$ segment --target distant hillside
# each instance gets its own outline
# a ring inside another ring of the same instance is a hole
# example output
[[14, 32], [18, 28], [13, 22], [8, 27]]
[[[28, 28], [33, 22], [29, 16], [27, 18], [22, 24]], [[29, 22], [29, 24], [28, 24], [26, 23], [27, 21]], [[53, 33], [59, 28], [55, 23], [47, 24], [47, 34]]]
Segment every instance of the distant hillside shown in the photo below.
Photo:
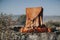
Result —
[[60, 23], [60, 16], [44, 16], [43, 18], [43, 22], [54, 21], [59, 21]]
[[[59, 21], [60, 23], [60, 16], [43, 16], [43, 22], [54, 21]], [[13, 18], [11, 19], [15, 19], [14, 20], [21, 16], [22, 15], [15, 15], [11, 17]]]

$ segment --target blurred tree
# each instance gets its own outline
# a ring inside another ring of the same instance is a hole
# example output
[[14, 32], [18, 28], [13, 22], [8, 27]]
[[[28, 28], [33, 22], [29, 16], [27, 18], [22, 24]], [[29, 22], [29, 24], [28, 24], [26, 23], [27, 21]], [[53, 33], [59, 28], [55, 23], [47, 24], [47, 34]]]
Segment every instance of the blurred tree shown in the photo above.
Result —
[[26, 15], [22, 15], [18, 18], [18, 22], [19, 21], [21, 25], [24, 25], [26, 21]]

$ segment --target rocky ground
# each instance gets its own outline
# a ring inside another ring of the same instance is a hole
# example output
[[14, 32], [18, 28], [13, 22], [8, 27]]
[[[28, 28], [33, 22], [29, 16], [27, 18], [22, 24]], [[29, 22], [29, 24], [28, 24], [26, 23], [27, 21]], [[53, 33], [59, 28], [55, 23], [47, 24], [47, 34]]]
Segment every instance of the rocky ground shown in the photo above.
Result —
[[14, 30], [8, 30], [4, 32], [4, 31], [1, 32], [0, 30], [0, 40], [60, 40], [60, 35], [56, 35], [56, 33], [27, 33], [25, 34], [13, 31]]
[[54, 32], [48, 33], [24, 33], [16, 32], [10, 29], [5, 29], [7, 28], [3, 29], [0, 29], [0, 40], [60, 40], [60, 34], [52, 33]]

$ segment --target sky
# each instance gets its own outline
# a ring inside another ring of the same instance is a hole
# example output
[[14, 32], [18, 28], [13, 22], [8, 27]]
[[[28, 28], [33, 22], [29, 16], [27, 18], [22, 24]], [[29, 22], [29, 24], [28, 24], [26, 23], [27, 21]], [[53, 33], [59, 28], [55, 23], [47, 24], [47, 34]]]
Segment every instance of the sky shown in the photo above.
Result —
[[43, 15], [46, 16], [55, 16], [53, 15], [58, 16], [60, 16], [60, 0], [0, 0], [0, 14], [2, 12], [3, 13], [16, 15], [26, 14], [26, 8], [31, 7], [43, 7]]

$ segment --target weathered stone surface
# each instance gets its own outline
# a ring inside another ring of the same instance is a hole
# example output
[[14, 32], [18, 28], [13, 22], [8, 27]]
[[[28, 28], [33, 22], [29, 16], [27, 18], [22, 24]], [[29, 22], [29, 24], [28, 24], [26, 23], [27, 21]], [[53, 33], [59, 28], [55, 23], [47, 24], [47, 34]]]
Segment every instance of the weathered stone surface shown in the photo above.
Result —
[[12, 30], [9, 30], [5, 31], [0, 31], [0, 40], [60, 40], [60, 34], [58, 35], [55, 33], [22, 33], [16, 32]]
[[0, 40], [18, 40], [16, 39], [20, 40], [20, 33], [19, 32], [15, 32], [12, 30], [8, 30], [0, 32]]
[[[29, 27], [33, 25], [38, 26], [40, 25], [42, 21], [43, 12], [43, 8], [41, 7], [34, 7], [32, 8], [26, 8], [26, 27]], [[34, 23], [33, 21], [34, 19]], [[40, 24], [39, 23], [40, 21]]]
[[28, 37], [27, 35], [26, 40], [29, 40], [27, 39], [32, 40], [56, 40], [56, 34], [54, 33], [35, 33], [33, 34], [28, 34]]
[[28, 19], [32, 20], [40, 14], [41, 14], [41, 13], [43, 9], [42, 7], [34, 7], [30, 8], [26, 8], [26, 12], [27, 18], [30, 18]]

